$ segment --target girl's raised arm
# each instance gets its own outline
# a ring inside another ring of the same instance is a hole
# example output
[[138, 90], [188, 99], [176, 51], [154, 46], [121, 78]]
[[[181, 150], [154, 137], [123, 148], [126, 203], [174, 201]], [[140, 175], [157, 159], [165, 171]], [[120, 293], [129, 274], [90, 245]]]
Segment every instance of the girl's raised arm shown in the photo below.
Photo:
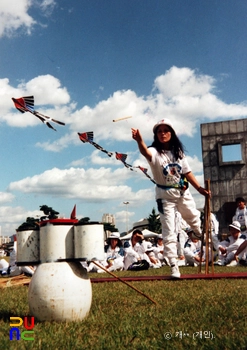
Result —
[[152, 157], [152, 153], [151, 152], [146, 145], [140, 133], [139, 129], [136, 129], [132, 128], [132, 137], [137, 143], [141, 154], [149, 161], [151, 161]]

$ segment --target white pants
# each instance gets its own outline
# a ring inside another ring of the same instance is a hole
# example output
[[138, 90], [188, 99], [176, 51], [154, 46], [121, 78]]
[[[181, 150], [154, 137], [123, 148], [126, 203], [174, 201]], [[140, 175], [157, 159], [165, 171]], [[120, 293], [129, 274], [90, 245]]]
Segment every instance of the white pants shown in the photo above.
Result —
[[174, 262], [177, 256], [177, 235], [175, 231], [175, 211], [178, 210], [184, 219], [195, 233], [201, 234], [201, 228], [200, 213], [197, 209], [193, 198], [187, 189], [182, 196], [180, 190], [174, 189], [169, 190], [163, 190], [163, 198], [161, 199], [162, 209], [158, 204], [158, 208], [160, 213], [160, 219], [162, 227], [162, 231], [164, 247], [164, 256], [168, 258], [170, 262]]

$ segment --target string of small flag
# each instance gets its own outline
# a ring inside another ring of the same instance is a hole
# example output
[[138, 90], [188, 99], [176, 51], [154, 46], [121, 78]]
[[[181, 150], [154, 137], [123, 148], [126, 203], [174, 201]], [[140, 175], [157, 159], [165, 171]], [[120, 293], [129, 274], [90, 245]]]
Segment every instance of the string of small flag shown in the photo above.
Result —
[[127, 154], [120, 153], [116, 152], [111, 152], [108, 151], [98, 144], [93, 141], [94, 135], [93, 136], [93, 131], [89, 131], [89, 132], [78, 133], [79, 139], [84, 143], [88, 143], [92, 145], [97, 149], [105, 153], [110, 157], [112, 157], [114, 154], [115, 153], [115, 158], [123, 163], [125, 167], [132, 171], [134, 171], [134, 169], [140, 169], [144, 174], [147, 178], [149, 178], [155, 185], [155, 182], [150, 176], [148, 173], [148, 169], [145, 168], [140, 166], [134, 166], [126, 162], [127, 156]]

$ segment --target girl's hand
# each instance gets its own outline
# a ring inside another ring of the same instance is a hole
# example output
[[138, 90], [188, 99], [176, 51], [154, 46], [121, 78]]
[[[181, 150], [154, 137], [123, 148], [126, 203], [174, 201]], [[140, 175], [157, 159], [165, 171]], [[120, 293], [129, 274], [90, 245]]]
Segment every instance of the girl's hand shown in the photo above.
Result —
[[200, 186], [197, 190], [199, 193], [205, 196], [209, 196], [211, 199], [211, 191], [207, 191], [205, 188], [201, 187]]
[[132, 130], [132, 137], [135, 141], [140, 142], [142, 139], [141, 135], [139, 131], [139, 129], [135, 129], [134, 128], [130, 129]]

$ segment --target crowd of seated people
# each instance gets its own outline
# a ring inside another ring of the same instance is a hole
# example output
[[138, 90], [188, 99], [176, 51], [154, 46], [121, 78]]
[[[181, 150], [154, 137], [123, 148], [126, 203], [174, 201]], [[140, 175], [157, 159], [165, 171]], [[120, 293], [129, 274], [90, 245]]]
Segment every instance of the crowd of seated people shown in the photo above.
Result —
[[[146, 270], [152, 268], [159, 268], [165, 265], [169, 265], [165, 257], [163, 239], [161, 234], [157, 235], [152, 241], [145, 239], [140, 229], [134, 229], [131, 238], [122, 244], [119, 232], [112, 232], [105, 242], [105, 260], [97, 261], [97, 265], [92, 262], [81, 262], [88, 272], [109, 272], [125, 270], [136, 271]], [[221, 241], [219, 239], [219, 224], [214, 214], [210, 212], [210, 237], [212, 241], [209, 246], [208, 251], [208, 262], [223, 266], [233, 266], [240, 265], [247, 266], [247, 211], [245, 201], [241, 196], [236, 199], [237, 210], [229, 227], [227, 238]], [[178, 211], [175, 217], [175, 227], [177, 235], [177, 242], [178, 264], [181, 266], [197, 266], [205, 263], [206, 257], [205, 239], [203, 246], [201, 240], [194, 236], [193, 232], [187, 224], [182, 218]], [[4, 258], [5, 254], [4, 249], [0, 249], [0, 275], [15, 276], [25, 273], [27, 275], [32, 276], [35, 269], [31, 266], [24, 266], [20, 267], [16, 265], [16, 242], [14, 242], [14, 246], [10, 254], [9, 264]]]
[[31, 266], [18, 266], [16, 265], [17, 253], [17, 242], [15, 241], [13, 246], [10, 250], [9, 258], [9, 262], [5, 259], [6, 253], [4, 249], [0, 249], [0, 259], [1, 257], [0, 264], [0, 275], [4, 277], [12, 277], [17, 276], [23, 274], [30, 277], [34, 274], [35, 269]]
[[[247, 210], [245, 205], [245, 201], [241, 196], [236, 199], [237, 208], [236, 212], [229, 227], [229, 231], [225, 240], [219, 240], [219, 224], [214, 214], [210, 212], [210, 237], [212, 241], [210, 241], [207, 253], [208, 255], [208, 262], [223, 266], [234, 266], [239, 265], [247, 266]], [[105, 260], [100, 262], [108, 271], [127, 270], [135, 271], [146, 270], [150, 268], [159, 268], [165, 265], [169, 265], [164, 255], [164, 250], [163, 239], [161, 234], [151, 241], [145, 239], [141, 230], [135, 229], [132, 233], [131, 238], [122, 245], [119, 233], [114, 233], [118, 238], [115, 243], [118, 247], [122, 265], [116, 264], [119, 258], [110, 252], [106, 256]], [[177, 212], [175, 226], [178, 240], [177, 244], [178, 262], [180, 266], [196, 266], [205, 264], [206, 258], [206, 252], [205, 239], [202, 246], [202, 241], [195, 236], [188, 225], [182, 218], [179, 212]], [[112, 240], [110, 235], [107, 247]], [[93, 268], [96, 271], [100, 270]], [[102, 269], [100, 272], [104, 272]]]

